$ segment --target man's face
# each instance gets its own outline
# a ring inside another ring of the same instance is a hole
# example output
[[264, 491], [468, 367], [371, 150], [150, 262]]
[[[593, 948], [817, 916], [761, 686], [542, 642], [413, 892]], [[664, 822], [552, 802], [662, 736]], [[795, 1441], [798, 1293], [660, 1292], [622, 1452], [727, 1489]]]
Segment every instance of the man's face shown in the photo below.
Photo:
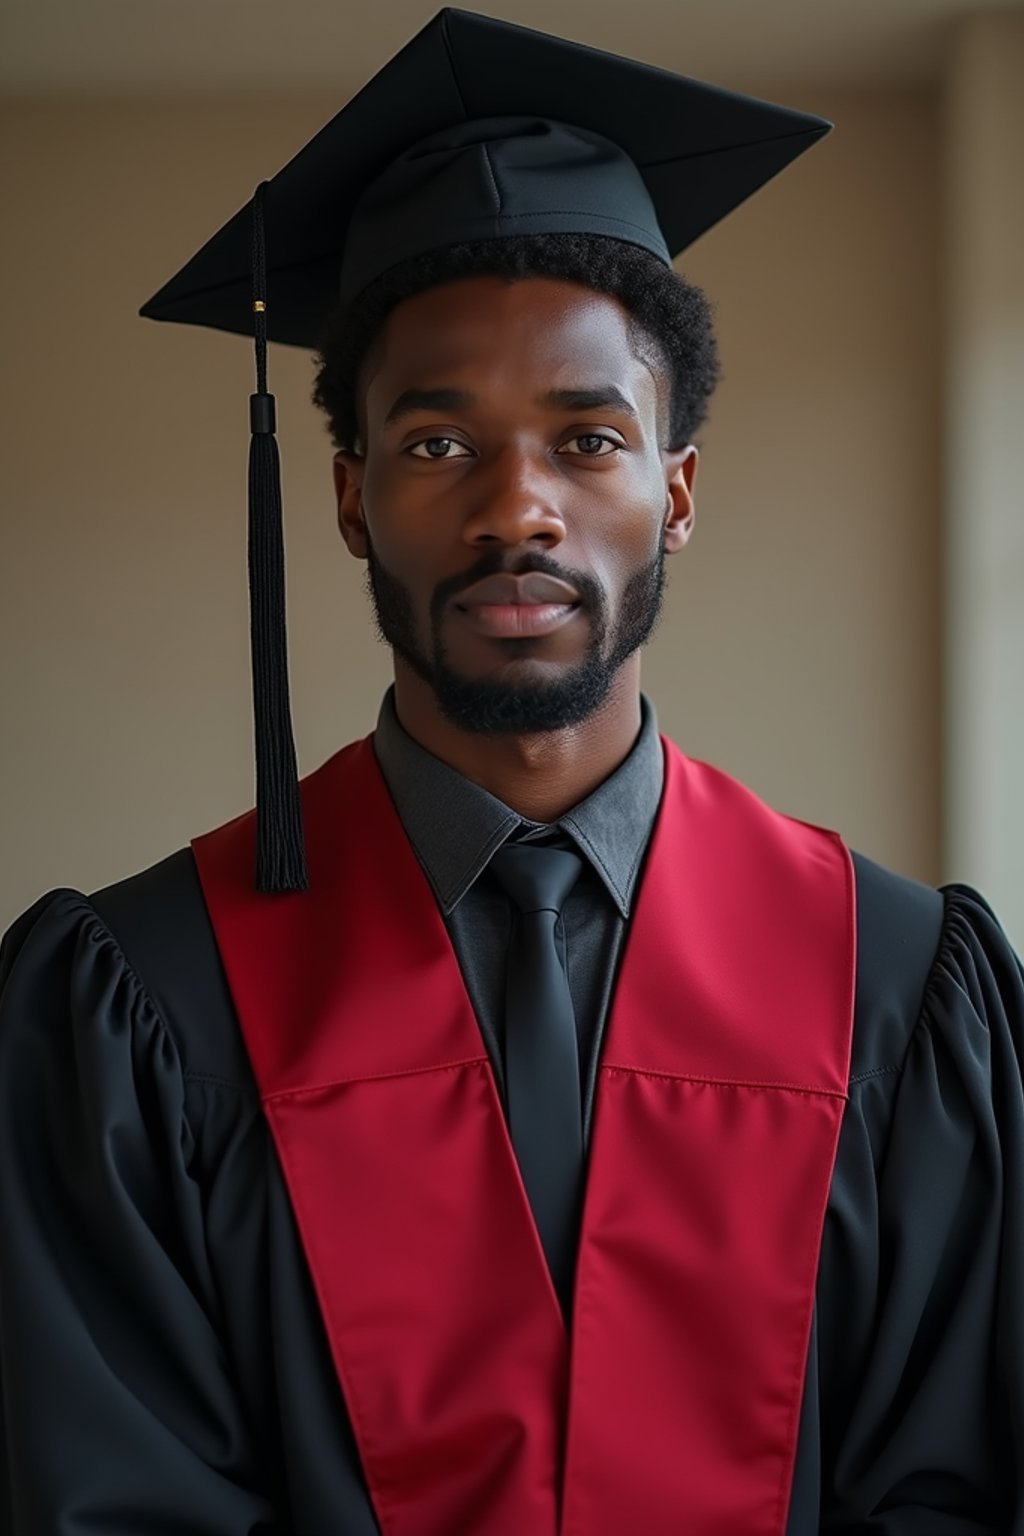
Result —
[[603, 704], [617, 671], [648, 637], [660, 609], [665, 554], [684, 543], [690, 529], [696, 450], [661, 451], [658, 430], [666, 415], [668, 382], [633, 350], [626, 312], [616, 300], [572, 283], [536, 278], [515, 282], [478, 276], [429, 290], [395, 307], [364, 369], [364, 453], [336, 456], [340, 522], [350, 550], [369, 560], [369, 581], [379, 628], [401, 663], [430, 685], [445, 716], [465, 730], [524, 734], [576, 725]]

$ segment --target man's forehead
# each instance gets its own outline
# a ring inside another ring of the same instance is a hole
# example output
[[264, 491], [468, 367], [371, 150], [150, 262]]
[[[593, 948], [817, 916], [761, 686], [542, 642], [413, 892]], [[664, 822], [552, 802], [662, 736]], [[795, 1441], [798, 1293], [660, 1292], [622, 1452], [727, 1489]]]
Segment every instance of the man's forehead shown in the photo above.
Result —
[[436, 286], [399, 303], [386, 319], [366, 371], [366, 381], [406, 379], [408, 386], [446, 383], [467, 373], [477, 377], [520, 369], [541, 369], [549, 389], [600, 389], [612, 378], [621, 385], [645, 359], [637, 356], [629, 313], [617, 298], [575, 282], [537, 277], [510, 279], [474, 276]]

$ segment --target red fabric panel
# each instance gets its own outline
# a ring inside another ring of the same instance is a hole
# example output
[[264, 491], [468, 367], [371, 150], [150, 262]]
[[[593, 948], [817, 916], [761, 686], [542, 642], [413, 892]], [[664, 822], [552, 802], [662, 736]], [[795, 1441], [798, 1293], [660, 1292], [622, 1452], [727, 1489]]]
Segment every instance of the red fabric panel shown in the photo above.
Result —
[[839, 837], [771, 811], [747, 789], [711, 766], [689, 759], [666, 742], [666, 787], [624, 960], [623, 985], [603, 1061], [718, 1080], [786, 1084], [841, 1094], [846, 1092], [855, 973], [853, 866]]
[[855, 951], [852, 875], [848, 854], [835, 836], [777, 816], [730, 779], [666, 746], [666, 785], [602, 1053], [578, 1272], [569, 1400], [567, 1342], [481, 1040], [442, 921], [365, 742], [342, 752], [302, 785], [312, 887], [307, 893], [270, 898], [251, 891], [253, 821], [245, 817], [194, 845], [204, 889], [293, 1203], [384, 1536], [619, 1536], [623, 1533], [781, 1536], [785, 1525], [822, 1224], [848, 1073]]
[[[252, 812], [193, 843], [206, 897], [257, 1078], [265, 1092], [487, 1057], [440, 914], [426, 879], [405, 836], [379, 772], [369, 739], [342, 750], [301, 783], [310, 890], [278, 895], [259, 895], [251, 887], [255, 856], [255, 818]], [[416, 1010], [429, 1001], [431, 1028], [416, 1029]], [[397, 1028], [372, 1027], [376, 1018], [401, 1021]]]
[[194, 844], [203, 885], [298, 1224], [380, 1527], [386, 1536], [479, 1531], [494, 1536], [554, 1535], [564, 1427], [568, 1349], [564, 1326], [503, 1118], [493, 1074], [434, 897], [396, 817], [368, 741], [335, 756], [302, 787], [311, 890], [268, 898], [251, 890], [254, 824], [248, 816]]
[[562, 1450], [567, 1352], [564, 1326], [508, 1142], [489, 1064], [479, 1064], [273, 1097], [268, 1110], [313, 1273], [327, 1329], [381, 1527], [388, 1534], [485, 1532], [500, 1536], [553, 1533]]
[[821, 1226], [842, 1099], [747, 1089], [606, 1069], [602, 1073], [577, 1284], [563, 1536], [612, 1536], [630, 1530], [668, 1535], [685, 1529], [706, 1536], [777, 1536], [785, 1529]]

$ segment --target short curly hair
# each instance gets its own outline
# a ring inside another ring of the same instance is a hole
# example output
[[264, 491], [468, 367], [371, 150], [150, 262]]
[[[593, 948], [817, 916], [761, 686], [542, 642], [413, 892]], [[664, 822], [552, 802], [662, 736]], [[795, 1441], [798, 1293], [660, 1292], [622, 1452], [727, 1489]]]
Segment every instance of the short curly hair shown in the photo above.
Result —
[[363, 363], [390, 312], [402, 301], [432, 287], [463, 278], [490, 275], [516, 281], [536, 276], [571, 281], [617, 298], [630, 315], [630, 341], [640, 356], [669, 372], [671, 384], [666, 427], [669, 449], [686, 446], [706, 418], [708, 403], [719, 378], [719, 362], [710, 306], [704, 294], [647, 250], [610, 237], [582, 234], [544, 234], [457, 244], [408, 259], [375, 279], [345, 308], [340, 307], [329, 317], [319, 355], [312, 401], [325, 412], [335, 447], [352, 451], [359, 445], [359, 375]]

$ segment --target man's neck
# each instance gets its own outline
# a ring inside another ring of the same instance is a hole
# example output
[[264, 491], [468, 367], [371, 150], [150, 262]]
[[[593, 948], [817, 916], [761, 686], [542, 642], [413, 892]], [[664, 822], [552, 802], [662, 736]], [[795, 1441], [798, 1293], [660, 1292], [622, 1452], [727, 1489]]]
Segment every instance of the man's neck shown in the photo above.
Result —
[[441, 714], [431, 687], [395, 658], [395, 711], [403, 728], [421, 746], [496, 797], [526, 819], [550, 823], [592, 793], [619, 766], [634, 746], [641, 727], [639, 656], [633, 656], [619, 669], [605, 702], [585, 721], [562, 730], [525, 735], [480, 735], [459, 729]]

